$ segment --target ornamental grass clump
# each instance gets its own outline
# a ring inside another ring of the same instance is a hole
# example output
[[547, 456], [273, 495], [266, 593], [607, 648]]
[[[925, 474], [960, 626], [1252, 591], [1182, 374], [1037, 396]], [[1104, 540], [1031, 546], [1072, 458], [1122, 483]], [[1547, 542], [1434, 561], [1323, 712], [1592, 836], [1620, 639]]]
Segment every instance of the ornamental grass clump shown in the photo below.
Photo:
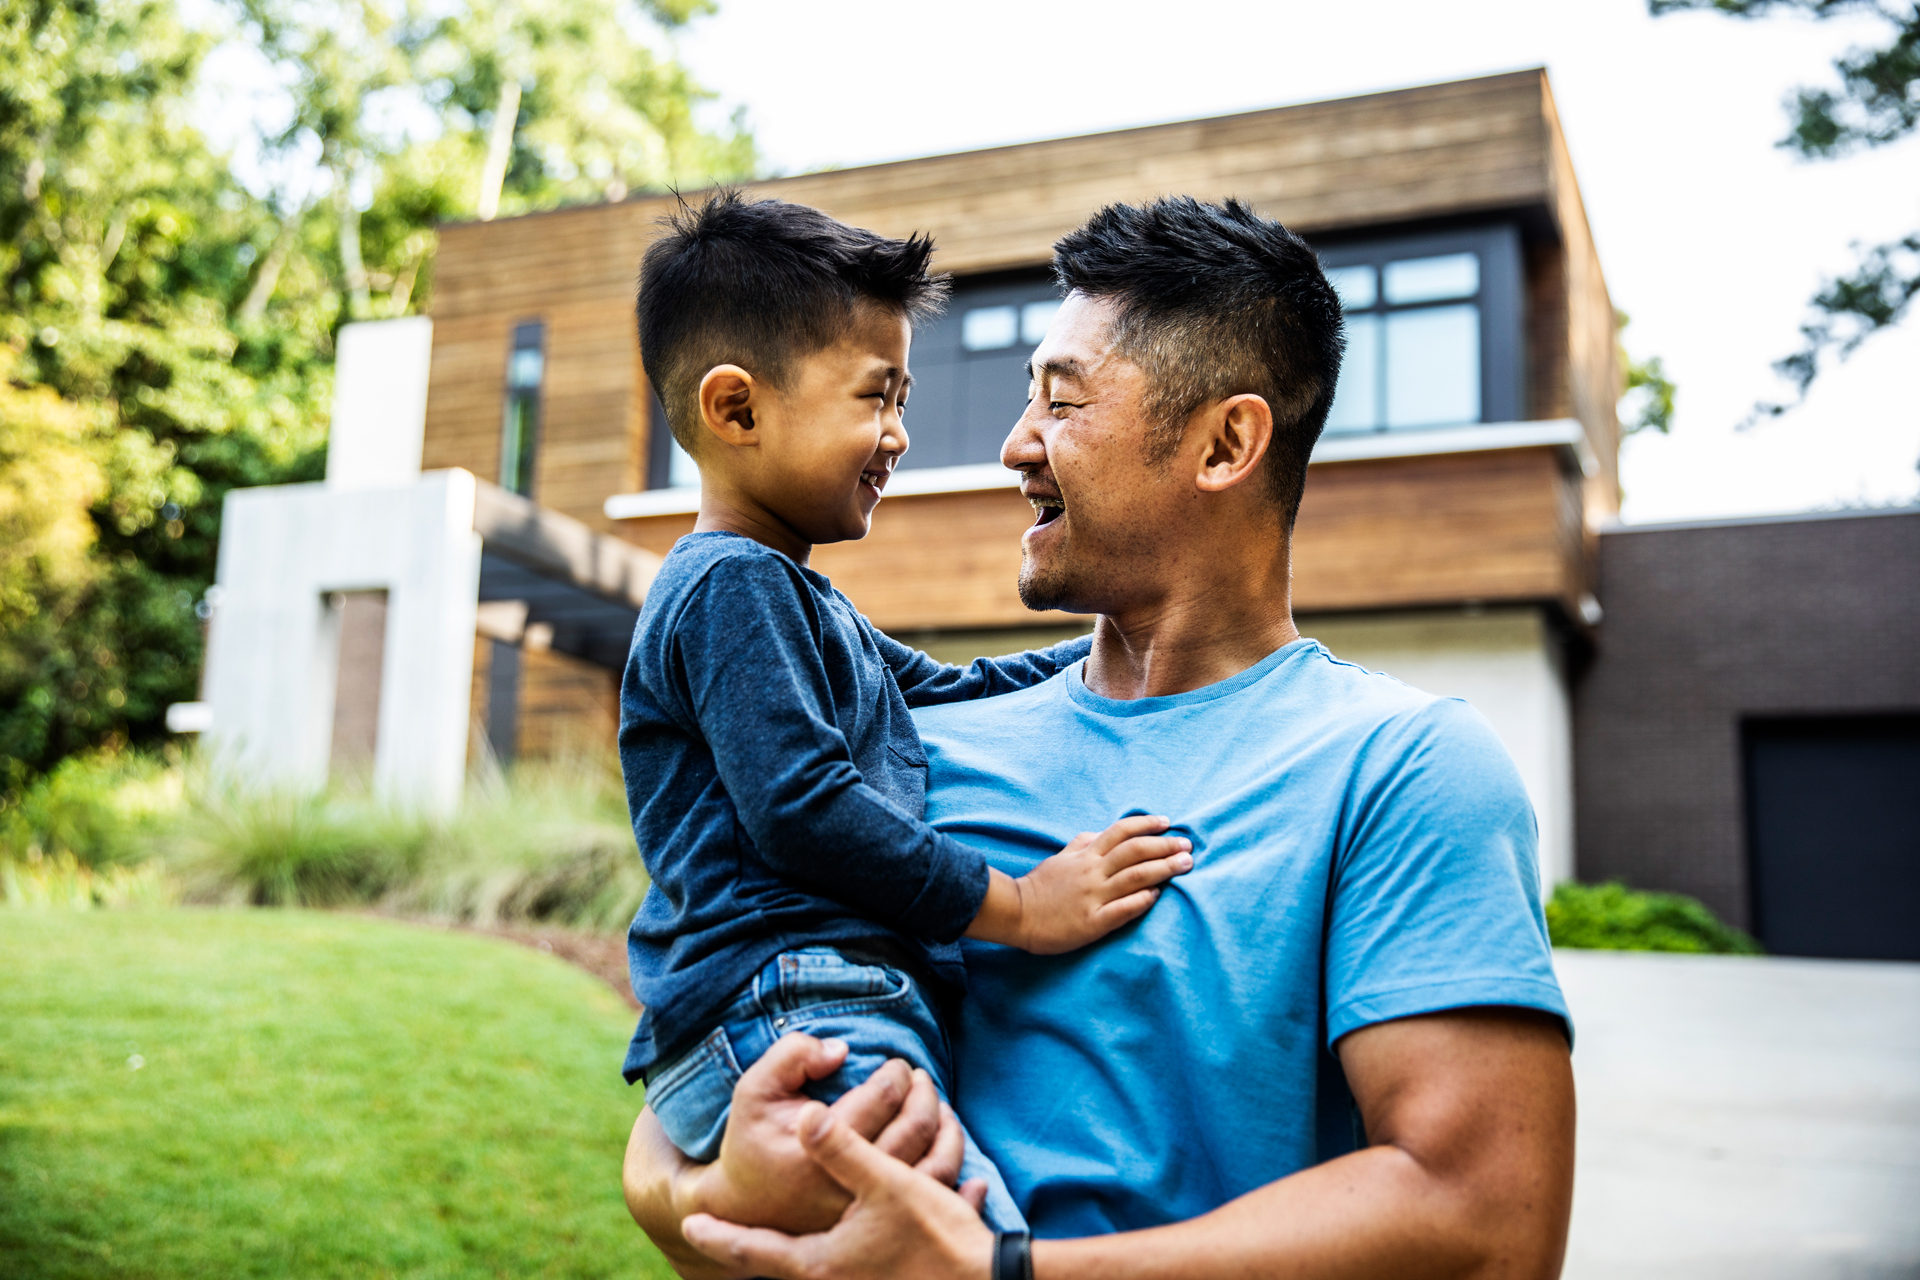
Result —
[[1593, 886], [1562, 881], [1544, 908], [1553, 946], [1565, 948], [1756, 955], [1764, 952], [1757, 942], [1747, 934], [1722, 922], [1701, 901], [1684, 895], [1635, 891], [1615, 881]]
[[360, 788], [318, 793], [255, 791], [211, 781], [200, 786], [160, 841], [167, 865], [182, 881], [187, 902], [230, 905], [336, 907], [369, 903], [405, 881], [420, 866], [429, 834], [428, 823], [376, 802]]
[[280, 795], [206, 784], [197, 790], [162, 844], [169, 865], [182, 879], [189, 902], [271, 906], [362, 907], [402, 916], [487, 927], [526, 922], [616, 933], [626, 927], [648, 886], [629, 826], [617, 761], [609, 755], [577, 753], [483, 771], [470, 779], [462, 807], [444, 819], [388, 804], [363, 784], [343, 782], [322, 793]]
[[605, 932], [625, 930], [649, 884], [634, 842], [618, 762], [611, 754], [577, 752], [515, 765], [510, 771], [473, 778], [460, 812], [429, 832], [420, 863], [407, 878], [381, 895], [377, 907], [399, 914], [483, 926], [532, 922]]

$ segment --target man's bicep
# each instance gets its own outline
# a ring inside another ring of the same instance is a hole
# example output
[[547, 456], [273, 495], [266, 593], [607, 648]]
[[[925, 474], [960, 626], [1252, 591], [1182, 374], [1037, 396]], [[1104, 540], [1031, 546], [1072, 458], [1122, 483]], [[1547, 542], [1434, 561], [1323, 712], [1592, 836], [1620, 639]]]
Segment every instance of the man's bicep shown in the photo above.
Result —
[[1507, 1229], [1538, 1237], [1529, 1244], [1555, 1251], [1562, 1247], [1572, 1194], [1575, 1105], [1569, 1049], [1560, 1019], [1536, 1010], [1506, 1007], [1462, 1009], [1377, 1023], [1341, 1038], [1335, 1049], [1362, 1116], [1369, 1146], [1397, 1146], [1430, 1173], [1467, 1189], [1476, 1213], [1508, 1217]]

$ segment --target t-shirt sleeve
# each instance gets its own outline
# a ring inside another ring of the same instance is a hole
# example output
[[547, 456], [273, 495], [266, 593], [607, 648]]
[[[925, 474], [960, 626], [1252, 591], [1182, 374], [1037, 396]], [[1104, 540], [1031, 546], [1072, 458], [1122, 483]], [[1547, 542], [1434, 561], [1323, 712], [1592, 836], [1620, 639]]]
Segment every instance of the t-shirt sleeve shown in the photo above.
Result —
[[691, 595], [673, 629], [666, 684], [682, 704], [679, 709], [711, 749], [721, 782], [761, 860], [778, 874], [916, 936], [944, 942], [958, 938], [973, 920], [985, 895], [989, 871], [982, 853], [936, 831], [864, 782], [835, 720], [812, 601], [784, 567], [769, 557], [739, 556], [718, 561]]
[[1042, 683], [1089, 655], [1092, 636], [1077, 637], [1048, 648], [995, 657], [978, 657], [964, 667], [943, 663], [888, 636], [868, 624], [876, 645], [894, 676], [908, 707], [917, 708], [1005, 694]]
[[1356, 769], [1350, 813], [1330, 885], [1325, 961], [1328, 1046], [1360, 1027], [1414, 1015], [1475, 1006], [1526, 1007], [1557, 1015], [1570, 1030], [1567, 1010], [1554, 975], [1538, 883], [1536, 822], [1530, 802], [1508, 754], [1484, 719], [1459, 700], [1438, 700], [1386, 723], [1370, 743]]

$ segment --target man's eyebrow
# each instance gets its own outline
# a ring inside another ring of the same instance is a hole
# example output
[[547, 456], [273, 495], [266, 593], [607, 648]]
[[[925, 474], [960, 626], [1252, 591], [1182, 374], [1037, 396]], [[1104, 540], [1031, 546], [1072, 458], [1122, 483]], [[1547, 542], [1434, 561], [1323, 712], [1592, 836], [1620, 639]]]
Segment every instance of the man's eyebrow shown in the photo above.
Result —
[[910, 389], [914, 382], [913, 376], [909, 371], [905, 371], [890, 369], [889, 374], [890, 378], [895, 373], [899, 373], [901, 377], [901, 388], [902, 392]]
[[1081, 362], [1071, 357], [1056, 357], [1043, 362], [1037, 369], [1030, 360], [1025, 364], [1029, 382], [1045, 376], [1052, 376], [1084, 379], [1086, 372]]

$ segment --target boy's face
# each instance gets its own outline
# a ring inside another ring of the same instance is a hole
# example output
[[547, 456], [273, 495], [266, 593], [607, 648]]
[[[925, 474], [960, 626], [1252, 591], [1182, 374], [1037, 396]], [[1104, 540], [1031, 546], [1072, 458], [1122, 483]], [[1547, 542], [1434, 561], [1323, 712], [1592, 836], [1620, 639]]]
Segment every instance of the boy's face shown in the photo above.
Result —
[[888, 477], [909, 444], [901, 416], [911, 379], [907, 371], [911, 334], [910, 320], [881, 306], [862, 304], [841, 342], [797, 361], [784, 390], [762, 384], [755, 400], [759, 447], [752, 480], [753, 497], [805, 543], [820, 544], [864, 538]]

